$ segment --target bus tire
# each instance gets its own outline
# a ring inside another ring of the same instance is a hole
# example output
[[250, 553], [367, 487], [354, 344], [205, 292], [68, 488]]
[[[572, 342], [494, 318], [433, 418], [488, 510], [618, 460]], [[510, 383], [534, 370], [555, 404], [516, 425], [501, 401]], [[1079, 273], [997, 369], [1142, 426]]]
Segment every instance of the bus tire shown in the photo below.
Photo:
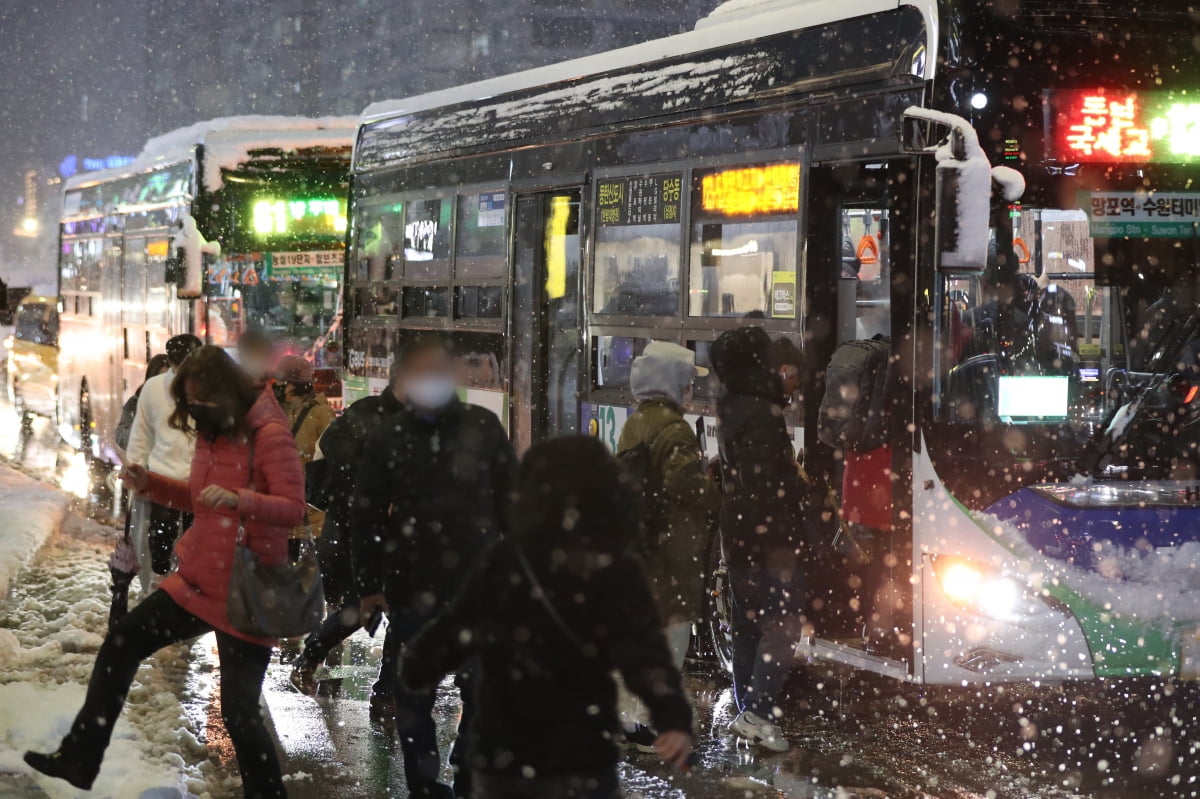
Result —
[[731, 623], [732, 609], [729, 582], [721, 542], [720, 533], [712, 535], [709, 543], [706, 562], [708, 576], [702, 625], [707, 654], [725, 673], [732, 674], [732, 661], [733, 657]]

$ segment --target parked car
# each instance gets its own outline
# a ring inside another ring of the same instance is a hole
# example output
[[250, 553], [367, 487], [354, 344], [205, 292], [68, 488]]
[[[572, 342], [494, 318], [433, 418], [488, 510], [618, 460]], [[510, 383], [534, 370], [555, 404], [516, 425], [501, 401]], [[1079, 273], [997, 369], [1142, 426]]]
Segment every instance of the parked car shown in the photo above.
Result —
[[59, 307], [57, 297], [30, 295], [20, 301], [13, 318], [13, 332], [5, 341], [9, 355], [7, 369], [9, 395], [14, 407], [23, 414], [36, 414], [55, 419], [57, 407]]

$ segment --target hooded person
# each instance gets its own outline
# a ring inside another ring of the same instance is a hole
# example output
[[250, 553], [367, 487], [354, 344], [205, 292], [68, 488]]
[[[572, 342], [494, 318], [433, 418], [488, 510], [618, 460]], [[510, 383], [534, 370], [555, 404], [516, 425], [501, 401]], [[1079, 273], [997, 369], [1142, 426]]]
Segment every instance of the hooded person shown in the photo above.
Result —
[[[676, 668], [682, 669], [690, 642], [692, 626], [702, 615], [707, 547], [713, 527], [711, 519], [719, 507], [719, 493], [705, 471], [700, 444], [693, 427], [684, 419], [683, 405], [690, 400], [695, 379], [707, 375], [709, 370], [696, 366], [694, 352], [676, 343], [652, 341], [632, 363], [630, 384], [638, 406], [627, 419], [617, 447], [618, 460], [639, 459], [644, 465], [640, 553], [645, 562], [657, 608]], [[648, 726], [647, 710], [622, 687], [620, 709], [627, 742], [643, 752], [652, 752], [655, 736]]]
[[477, 657], [475, 713], [467, 735], [476, 798], [619, 797], [616, 692], [610, 673], [616, 671], [648, 706], [659, 735], [657, 749], [666, 761], [683, 766], [691, 747], [692, 713], [665, 642], [645, 571], [632, 549], [638, 502], [618, 464], [597, 440], [576, 436], [543, 442], [531, 448], [521, 463], [512, 534], [486, 551], [450, 605], [410, 643], [402, 655], [401, 674], [407, 686], [432, 688], [444, 672]]
[[721, 535], [733, 597], [732, 627], [735, 698], [740, 712], [729, 728], [738, 736], [772, 751], [786, 751], [789, 745], [775, 721], [782, 715], [776, 700], [792, 664], [795, 645], [800, 635], [800, 617], [804, 607], [804, 577], [799, 556], [808, 538], [805, 527], [809, 491], [802, 478], [783, 413], [787, 398], [778, 374], [770, 368], [770, 337], [759, 327], [746, 327], [724, 332], [712, 345], [712, 364], [724, 390], [717, 404], [723, 488], [720, 516]]

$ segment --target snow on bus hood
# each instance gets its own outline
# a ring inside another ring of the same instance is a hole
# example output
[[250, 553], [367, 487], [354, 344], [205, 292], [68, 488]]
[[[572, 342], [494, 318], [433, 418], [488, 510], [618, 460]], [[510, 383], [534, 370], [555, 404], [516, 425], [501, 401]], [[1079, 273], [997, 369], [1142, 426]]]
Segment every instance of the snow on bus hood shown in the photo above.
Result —
[[204, 185], [207, 190], [216, 192], [222, 185], [222, 168], [232, 168], [246, 160], [251, 150], [273, 147], [291, 151], [313, 147], [350, 147], [357, 127], [357, 117], [321, 117], [317, 118], [259, 115], [247, 115], [207, 120], [171, 131], [149, 140], [133, 163], [118, 168], [81, 174], [70, 179], [66, 185], [68, 189], [135, 174], [190, 158], [191, 149], [200, 144], [205, 145]]
[[1150, 622], [1200, 622], [1200, 496], [1194, 483], [1140, 482], [1026, 487], [990, 507], [986, 512], [973, 514], [977, 522], [1005, 542], [1017, 555], [1041, 564], [1047, 572], [1039, 578], [1063, 584], [1101, 608], [1120, 616]]

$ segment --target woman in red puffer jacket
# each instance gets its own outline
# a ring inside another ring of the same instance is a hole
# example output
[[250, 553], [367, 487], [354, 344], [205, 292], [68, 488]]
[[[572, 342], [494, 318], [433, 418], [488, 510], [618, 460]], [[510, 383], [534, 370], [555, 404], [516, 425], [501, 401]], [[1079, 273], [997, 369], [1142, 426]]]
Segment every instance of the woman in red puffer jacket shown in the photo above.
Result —
[[141, 660], [165, 646], [215, 630], [220, 658], [222, 715], [238, 758], [246, 797], [286, 797], [279, 762], [259, 709], [261, 687], [274, 642], [247, 636], [231, 627], [226, 602], [238, 526], [244, 527], [248, 544], [264, 564], [278, 563], [287, 557], [288, 530], [302, 522], [305, 509], [301, 465], [285, 416], [270, 390], [259, 394], [250, 380], [222, 349], [210, 346], [197, 350], [179, 367], [171, 389], [177, 405], [170, 423], [197, 436], [189, 483], [185, 484], [130, 465], [121, 476], [127, 486], [155, 502], [195, 513], [194, 522], [175, 545], [179, 568], [109, 632], [97, 656], [84, 705], [58, 751], [49, 755], [27, 752], [24, 760], [35, 769], [87, 791], [97, 775], [113, 729]]

